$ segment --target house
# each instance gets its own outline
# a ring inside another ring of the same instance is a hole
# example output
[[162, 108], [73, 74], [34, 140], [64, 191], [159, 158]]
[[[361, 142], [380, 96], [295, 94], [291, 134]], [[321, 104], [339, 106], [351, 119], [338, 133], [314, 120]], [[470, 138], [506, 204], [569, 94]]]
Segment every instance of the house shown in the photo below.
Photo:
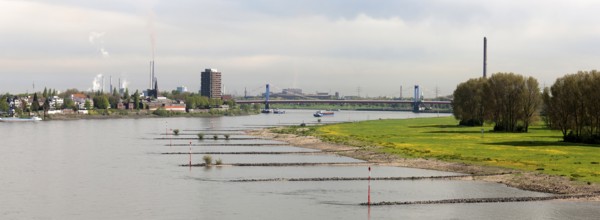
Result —
[[72, 94], [71, 97], [78, 109], [86, 109], [85, 106], [85, 102], [89, 100], [90, 106], [93, 106], [93, 100], [87, 97], [87, 95], [80, 93], [76, 93], [78, 94]]
[[52, 96], [54, 97], [49, 98], [50, 106], [51, 109], [61, 109], [64, 103], [64, 99], [57, 96]]

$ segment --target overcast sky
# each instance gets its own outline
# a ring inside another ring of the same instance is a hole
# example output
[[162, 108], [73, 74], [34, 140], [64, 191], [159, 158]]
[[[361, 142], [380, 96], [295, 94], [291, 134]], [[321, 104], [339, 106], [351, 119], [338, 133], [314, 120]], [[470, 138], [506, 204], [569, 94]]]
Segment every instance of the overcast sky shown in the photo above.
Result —
[[399, 0], [179, 0], [164, 1], [124, 0], [85, 1], [75, 0], [46, 0], [42, 1], [0, 0], [0, 92], [22, 93], [47, 87], [62, 90], [69, 88], [87, 90], [93, 87], [94, 78], [101, 74], [105, 76], [106, 86], [111, 75], [115, 86], [119, 77], [132, 89], [148, 89], [148, 65], [154, 51], [159, 89], [170, 91], [183, 84], [196, 93], [200, 86], [200, 72], [206, 68], [215, 68], [222, 72], [226, 92], [243, 96], [245, 87], [250, 94], [259, 94], [268, 82], [276, 92], [286, 88], [301, 88], [306, 93], [339, 91], [342, 95], [399, 96], [402, 85], [404, 97], [411, 95], [414, 84], [422, 85], [426, 97], [434, 96], [437, 87], [441, 96], [451, 94], [458, 83], [482, 75], [483, 36], [488, 37], [488, 73], [513, 72], [537, 78], [542, 85], [550, 86], [558, 77], [581, 70], [598, 69], [600, 64], [600, 1], [535, 1], [523, 0], [507, 1], [455, 0], [451, 1]]

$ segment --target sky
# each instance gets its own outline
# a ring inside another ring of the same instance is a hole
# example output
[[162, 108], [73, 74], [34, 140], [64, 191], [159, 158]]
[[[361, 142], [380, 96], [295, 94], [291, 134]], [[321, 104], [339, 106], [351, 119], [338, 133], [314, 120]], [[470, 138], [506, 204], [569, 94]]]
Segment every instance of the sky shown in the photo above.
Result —
[[200, 86], [200, 72], [207, 68], [217, 69], [222, 72], [225, 93], [237, 95], [258, 95], [268, 82], [276, 93], [287, 88], [300, 88], [305, 93], [338, 92], [343, 96], [367, 96], [410, 97], [414, 85], [420, 85], [426, 98], [451, 94], [459, 83], [483, 75], [483, 36], [488, 39], [488, 73], [511, 72], [534, 77], [544, 86], [551, 86], [557, 78], [582, 70], [600, 69], [600, 20], [596, 14], [600, 9], [600, 1], [574, 0], [570, 1], [494, 0], [487, 1], [473, 0], [250, 0], [113, 0], [93, 1], [71, 0], [0, 0], [0, 92], [20, 93], [40, 91], [45, 87], [60, 90], [72, 88], [86, 91], [98, 87], [102, 74], [107, 91], [111, 75], [114, 86], [120, 78], [131, 91], [148, 89], [149, 85], [149, 63], [154, 57], [159, 89], [171, 91], [178, 86], [186, 86], [190, 91], [197, 92]]

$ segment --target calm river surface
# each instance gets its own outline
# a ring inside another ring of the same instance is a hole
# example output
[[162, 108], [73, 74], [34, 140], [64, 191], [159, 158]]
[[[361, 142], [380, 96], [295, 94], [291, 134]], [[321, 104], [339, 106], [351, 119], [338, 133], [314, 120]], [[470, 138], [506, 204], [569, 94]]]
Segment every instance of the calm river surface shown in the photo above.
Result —
[[[310, 151], [267, 140], [233, 140], [245, 137], [240, 130], [276, 125], [317, 123], [310, 110], [289, 110], [283, 115], [265, 115], [207, 118], [174, 118], [50, 121], [35, 123], [0, 123], [1, 144], [0, 149], [0, 219], [592, 219], [600, 217], [600, 203], [555, 201], [511, 203], [420, 205], [370, 207], [357, 205], [367, 200], [367, 181], [297, 182], [230, 182], [242, 179], [319, 177], [364, 177], [368, 175], [366, 166], [252, 167], [191, 168], [178, 166], [189, 162], [189, 154], [165, 155], [161, 153], [188, 152], [191, 141], [193, 152], [274, 152]], [[415, 181], [371, 181], [372, 201], [412, 201], [468, 198], [522, 196], [543, 196], [548, 194], [524, 191], [493, 183], [452, 180], [419, 180]], [[354, 159], [327, 154], [223, 155], [212, 155], [214, 159], [221, 158], [224, 163], [361, 162]], [[322, 118], [323, 123], [329, 122], [418, 117], [434, 117], [438, 114], [415, 114], [407, 112], [368, 112], [340, 111], [335, 116]], [[373, 167], [372, 176], [412, 176], [457, 175], [454, 173], [394, 167]], [[206, 134], [205, 140], [166, 140], [164, 134], [167, 129], [181, 129], [181, 137], [193, 137], [200, 132]], [[202, 163], [202, 154], [192, 154], [193, 163]], [[226, 146], [226, 144], [241, 145], [267, 143], [271, 146]], [[222, 139], [224, 133], [230, 133], [232, 141]], [[213, 133], [221, 134], [219, 140], [212, 140]], [[171, 142], [180, 146], [169, 146]]]

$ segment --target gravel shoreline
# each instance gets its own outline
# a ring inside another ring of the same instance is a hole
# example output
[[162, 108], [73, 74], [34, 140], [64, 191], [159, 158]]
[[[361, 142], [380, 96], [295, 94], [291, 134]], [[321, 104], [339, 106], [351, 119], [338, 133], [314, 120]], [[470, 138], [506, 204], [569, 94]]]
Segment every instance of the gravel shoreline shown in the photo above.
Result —
[[[425, 169], [479, 175], [470, 179], [474, 180], [492, 182], [504, 184], [508, 186], [531, 191], [567, 195], [595, 194], [597, 196], [569, 199], [567, 200], [588, 201], [600, 201], [600, 185], [595, 183], [589, 184], [581, 182], [572, 181], [565, 177], [554, 176], [533, 172], [516, 170], [504, 168], [472, 165], [462, 163], [446, 162], [433, 159], [425, 159], [421, 158], [417, 159], [402, 158], [394, 155], [377, 152], [377, 146], [365, 148], [360, 148], [324, 142], [315, 137], [309, 136], [300, 136], [289, 134], [279, 134], [271, 132], [269, 129], [253, 130], [245, 132], [249, 135], [285, 142], [291, 145], [304, 148], [332, 151], [341, 151], [336, 154], [362, 160], [379, 165], [394, 166]], [[503, 173], [500, 175], [489, 175], [487, 174]]]

